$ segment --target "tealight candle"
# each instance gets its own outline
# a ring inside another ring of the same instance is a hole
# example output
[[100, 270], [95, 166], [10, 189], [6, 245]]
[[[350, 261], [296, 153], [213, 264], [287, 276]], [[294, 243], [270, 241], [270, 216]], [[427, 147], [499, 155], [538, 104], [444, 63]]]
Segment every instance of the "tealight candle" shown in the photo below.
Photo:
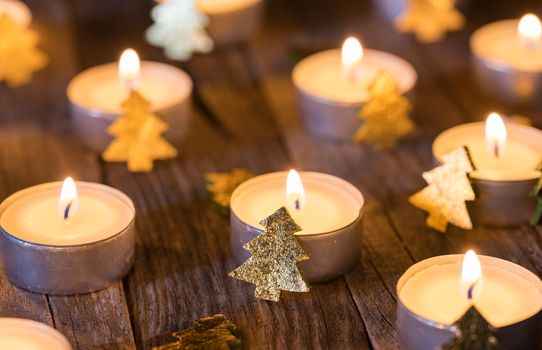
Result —
[[197, 0], [196, 4], [199, 10], [204, 13], [209, 17], [209, 24], [206, 29], [212, 39], [217, 46], [224, 46], [244, 41], [248, 39], [253, 33], [257, 31], [261, 21], [263, 10], [263, 0]]
[[497, 328], [496, 335], [502, 349], [538, 349], [540, 341], [540, 327], [542, 304], [542, 283], [536, 275], [520, 266], [510, 262], [492, 257], [482, 256], [478, 257], [472, 252], [466, 255], [449, 255], [434, 257], [415, 264], [402, 275], [397, 284], [398, 303], [397, 308], [397, 328], [399, 341], [402, 349], [431, 350], [435, 349], [454, 336], [455, 330], [453, 323], [457, 320], [473, 305], [491, 325]]
[[3, 14], [7, 14], [15, 20], [25, 26], [29, 26], [32, 20], [32, 15], [28, 7], [22, 1], [14, 0], [0, 0], [0, 16]]
[[86, 70], [76, 76], [68, 85], [67, 94], [70, 101], [71, 113], [74, 126], [79, 136], [95, 151], [102, 152], [113, 139], [107, 132], [107, 128], [121, 113], [122, 104], [128, 96], [131, 88], [140, 92], [151, 104], [151, 110], [169, 124], [169, 130], [164, 134], [170, 142], [178, 142], [185, 133], [188, 127], [188, 117], [193, 83], [189, 76], [183, 71], [173, 66], [156, 62], [144, 61], [140, 63], [135, 51], [128, 49], [123, 53], [120, 64], [112, 63], [96, 66]]
[[71, 350], [72, 348], [67, 339], [59, 332], [53, 328], [45, 324], [27, 319], [9, 318], [0, 318], [0, 349], [5, 350]]
[[2, 245], [2, 252], [1, 256], [8, 279], [19, 287], [36, 292], [55, 294], [71, 294], [89, 292], [101, 289], [125, 276], [132, 266], [134, 257], [134, 223], [135, 211], [132, 201], [120, 191], [104, 185], [84, 182], [75, 182], [69, 177], [64, 183], [54, 182], [31, 187], [20, 191], [10, 196], [0, 204], [0, 241]]
[[386, 71], [392, 75], [398, 83], [402, 92], [407, 93], [412, 90], [417, 80], [417, 75], [412, 65], [400, 57], [381, 51], [364, 49], [357, 39], [351, 37], [345, 40], [342, 49], [324, 51], [310, 56], [301, 61], [293, 70], [292, 77], [297, 93], [302, 116], [306, 127], [311, 133], [339, 140], [351, 140], [360, 125], [360, 120], [357, 114], [362, 105], [369, 97], [368, 86], [380, 71]]
[[302, 172], [298, 174], [293, 171], [287, 176], [287, 172], [279, 172], [258, 176], [245, 182], [234, 191], [231, 198], [231, 240], [232, 252], [236, 262], [240, 264], [250, 257], [250, 253], [242, 248], [243, 244], [257, 237], [264, 230], [258, 223], [280, 207], [286, 206], [294, 219], [303, 230], [295, 234], [311, 259], [298, 265], [305, 277], [311, 282], [320, 282], [330, 280], [340, 276], [354, 268], [359, 263], [361, 244], [361, 219], [364, 200], [363, 196], [354, 186], [339, 178], [331, 175], [313, 172]]
[[470, 46], [474, 55], [475, 69], [481, 83], [487, 90], [501, 98], [513, 103], [536, 103], [542, 92], [542, 28], [539, 18], [532, 14], [524, 15], [521, 20], [504, 20], [491, 23], [480, 28], [473, 34], [470, 40]]
[[504, 123], [498, 115], [492, 113], [486, 123], [478, 122], [460, 125], [447, 130], [440, 134], [433, 143], [433, 154], [437, 161], [442, 161], [442, 155], [458, 147], [467, 146], [476, 169], [470, 175], [477, 198], [472, 202], [467, 202], [468, 209], [476, 222], [493, 225], [517, 225], [528, 221], [536, 207], [536, 200], [530, 197], [529, 193], [539, 177], [540, 173], [537, 168], [542, 158], [542, 131], [532, 127], [513, 123]]

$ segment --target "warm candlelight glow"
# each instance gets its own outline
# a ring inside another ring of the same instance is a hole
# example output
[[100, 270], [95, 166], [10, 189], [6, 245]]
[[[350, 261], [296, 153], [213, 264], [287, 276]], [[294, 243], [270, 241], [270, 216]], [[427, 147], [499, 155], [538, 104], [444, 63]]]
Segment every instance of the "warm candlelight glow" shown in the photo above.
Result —
[[470, 250], [465, 254], [462, 265], [461, 280], [461, 291], [462, 295], [466, 295], [468, 299], [472, 299], [477, 296], [480, 292], [480, 287], [482, 279], [482, 273], [480, 261], [474, 251]]
[[527, 49], [533, 49], [539, 46], [541, 41], [542, 35], [542, 27], [541, 23], [539, 19], [536, 15], [532, 14], [525, 14], [521, 19], [518, 25], [518, 35], [522, 45], [524, 47]]
[[122, 84], [126, 85], [129, 90], [134, 89], [136, 84], [139, 79], [140, 71], [140, 61], [138, 55], [135, 50], [131, 49], [126, 49], [122, 54], [119, 61], [118, 70], [119, 78]]
[[304, 188], [301, 179], [299, 175], [296, 171], [292, 169], [288, 173], [286, 185], [286, 199], [289, 210], [290, 209], [300, 210], [304, 206], [306, 199]]
[[489, 152], [497, 158], [498, 158], [505, 152], [506, 146], [507, 136], [507, 132], [506, 127], [502, 118], [496, 113], [491, 113], [486, 120], [485, 132], [486, 144]]
[[363, 56], [363, 48], [359, 40], [353, 37], [348, 37], [344, 42], [342, 48], [341, 57], [342, 55], [342, 65], [344, 73], [348, 78], [350, 80], [355, 80], [355, 74], [356, 68], [362, 60]]
[[77, 189], [74, 180], [70, 177], [65, 179], [62, 187], [58, 203], [58, 207], [59, 215], [65, 220], [69, 220], [75, 213], [77, 209], [78, 205], [78, 200]]

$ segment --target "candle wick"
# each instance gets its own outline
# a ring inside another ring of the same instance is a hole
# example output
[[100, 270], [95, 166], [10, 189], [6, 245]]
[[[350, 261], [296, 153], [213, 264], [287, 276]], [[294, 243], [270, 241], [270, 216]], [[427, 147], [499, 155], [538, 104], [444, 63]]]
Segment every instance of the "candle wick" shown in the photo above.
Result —
[[475, 282], [469, 287], [467, 292], [467, 296], [469, 300], [472, 300], [473, 298], [474, 289], [478, 283], [478, 281]]
[[72, 202], [69, 202], [66, 207], [64, 213], [64, 220], [67, 220], [69, 217], [69, 212], [72, 205]]
[[499, 158], [500, 156], [500, 151], [499, 146], [497, 141], [495, 141], [494, 144], [494, 154], [496, 158]]
[[295, 202], [295, 209], [298, 210], [300, 209], [300, 203], [299, 198], [296, 198], [294, 204]]

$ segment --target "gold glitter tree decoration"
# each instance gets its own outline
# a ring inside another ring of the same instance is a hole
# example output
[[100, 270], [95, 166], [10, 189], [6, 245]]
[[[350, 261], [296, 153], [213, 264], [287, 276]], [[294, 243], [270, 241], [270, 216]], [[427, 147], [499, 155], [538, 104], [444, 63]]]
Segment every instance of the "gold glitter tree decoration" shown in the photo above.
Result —
[[217, 314], [212, 316], [202, 318], [194, 322], [192, 327], [183, 331], [173, 333], [172, 335], [176, 340], [168, 344], [153, 348], [155, 350], [239, 350], [243, 347], [241, 341], [238, 337], [238, 330], [235, 324], [229, 320], [222, 314]]
[[477, 310], [473, 305], [459, 320], [453, 323], [457, 330], [453, 338], [442, 345], [438, 350], [499, 350], [501, 348], [495, 335], [495, 328], [490, 325]]
[[460, 30], [465, 25], [465, 18], [455, 7], [455, 0], [408, 0], [405, 12], [398, 17], [395, 22], [396, 27], [400, 32], [414, 33], [419, 41], [426, 43], [436, 42], [442, 39], [447, 32]]
[[302, 230], [291, 217], [285, 207], [281, 207], [274, 213], [259, 223], [265, 227], [265, 232], [242, 247], [251, 252], [252, 256], [240, 266], [229, 274], [230, 276], [256, 285], [255, 296], [262, 299], [278, 302], [280, 300], [281, 290], [296, 292], [308, 292], [309, 288], [297, 267], [297, 263], [308, 260], [309, 256], [305, 252], [295, 236], [294, 233]]
[[448, 222], [463, 229], [472, 229], [472, 223], [465, 202], [475, 199], [475, 195], [470, 182], [468, 175], [474, 168], [466, 147], [461, 147], [443, 156], [444, 164], [428, 172], [423, 173], [424, 178], [429, 185], [410, 197], [409, 200], [413, 205], [429, 213], [427, 220], [427, 225], [432, 228], [441, 232], [445, 232]]
[[21, 86], [27, 84], [31, 79], [34, 72], [41, 69], [46, 65], [48, 60], [46, 54], [37, 48], [39, 40], [38, 34], [17, 21], [8, 15], [0, 13], [0, 81], [4, 81], [11, 87]]
[[379, 149], [384, 150], [393, 148], [399, 139], [409, 134], [415, 130], [415, 125], [408, 116], [412, 108], [408, 99], [401, 94], [398, 84], [389, 73], [382, 71], [375, 78], [369, 87], [370, 98], [363, 106], [359, 113], [362, 124], [354, 136], [355, 141], [368, 143]]
[[210, 172], [205, 174], [206, 188], [212, 199], [217, 205], [224, 209], [228, 209], [230, 205], [230, 199], [233, 192], [239, 185], [255, 176], [251, 172], [245, 169], [235, 169], [231, 172]]
[[110, 162], [127, 162], [128, 170], [132, 172], [150, 172], [153, 168], [153, 161], [174, 158], [177, 154], [177, 150], [160, 135], [168, 130], [168, 125], [157, 116], [149, 111], [150, 103], [136, 91], [132, 90], [128, 98], [122, 105], [122, 115], [113, 123], [108, 128], [108, 133], [116, 137], [103, 153], [103, 160]]

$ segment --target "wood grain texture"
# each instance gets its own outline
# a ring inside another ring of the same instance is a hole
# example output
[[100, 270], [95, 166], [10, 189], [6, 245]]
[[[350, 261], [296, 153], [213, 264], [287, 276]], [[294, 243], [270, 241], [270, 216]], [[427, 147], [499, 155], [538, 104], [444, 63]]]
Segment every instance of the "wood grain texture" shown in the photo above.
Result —
[[[42, 46], [51, 56], [51, 66], [37, 74], [31, 85], [15, 90], [0, 85], [0, 197], [5, 197], [19, 188], [72, 175], [79, 179], [102, 182], [118, 188], [133, 198], [137, 212], [136, 263], [127, 279], [97, 293], [66, 297], [32, 294], [14, 287], [0, 273], [0, 316], [26, 317], [48, 323], [64, 333], [76, 349], [149, 349], [161, 343], [169, 333], [189, 326], [195, 318], [223, 312], [238, 325], [246, 349], [398, 349], [395, 331], [396, 281], [412, 263], [435, 255], [462, 252], [471, 247], [480, 252], [514, 261], [542, 275], [542, 230], [529, 227], [509, 228], [478, 227], [469, 233], [452, 227], [445, 236], [425, 227], [425, 214], [408, 204], [407, 197], [425, 185], [420, 173], [432, 167], [431, 142], [438, 133], [455, 124], [480, 119], [493, 107], [507, 113], [517, 111], [480, 92], [471, 71], [467, 39], [475, 28], [492, 20], [542, 8], [536, 0], [515, 4], [502, 0], [487, 2], [466, 1], [463, 9], [470, 20], [467, 28], [434, 45], [421, 45], [410, 37], [394, 32], [390, 21], [377, 12], [373, 2], [350, 0], [268, 0], [264, 26], [251, 42], [193, 58], [189, 63], [177, 64], [188, 71], [196, 83], [188, 135], [178, 144], [179, 158], [159, 163], [151, 174], [130, 174], [122, 164], [105, 164], [70, 133], [65, 86], [76, 71], [116, 59], [125, 46], [135, 47], [143, 58], [164, 61], [161, 51], [145, 44], [142, 33], [150, 23], [148, 11], [154, 4], [149, 0], [90, 1], [86, 0], [29, 1], [35, 17], [33, 25], [43, 38]], [[366, 197], [361, 262], [354, 271], [334, 281], [313, 286], [309, 294], [286, 293], [279, 304], [254, 299], [254, 286], [226, 277], [235, 266], [229, 247], [229, 221], [209, 204], [203, 184], [203, 174], [208, 171], [226, 171], [242, 166], [258, 174], [291, 168], [326, 172], [342, 177], [360, 189]], [[406, 58], [416, 67], [419, 76], [413, 117], [420, 131], [391, 152], [380, 153], [367, 146], [323, 140], [307, 134], [301, 126], [290, 73], [298, 59], [314, 51], [334, 47], [350, 32], [362, 36], [367, 47], [385, 50]], [[541, 110], [516, 109], [542, 125]]]

